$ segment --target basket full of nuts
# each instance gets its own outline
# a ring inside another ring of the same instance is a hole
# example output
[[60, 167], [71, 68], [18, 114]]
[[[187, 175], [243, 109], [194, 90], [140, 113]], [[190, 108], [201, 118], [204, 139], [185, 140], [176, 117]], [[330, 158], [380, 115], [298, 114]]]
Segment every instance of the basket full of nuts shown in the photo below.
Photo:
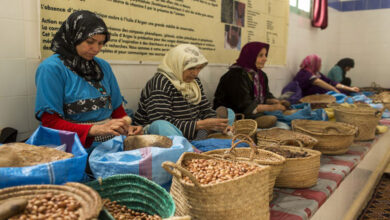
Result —
[[300, 147], [293, 146], [289, 145], [283, 145], [283, 140], [278, 144], [274, 144], [274, 146], [269, 145], [263, 148], [263, 149], [274, 152], [286, 158], [285, 164], [280, 174], [276, 179], [275, 184], [276, 187], [299, 188], [305, 188], [310, 187], [316, 184], [318, 179], [320, 164], [320, 159], [321, 153], [320, 151], [304, 148], [302, 143], [298, 140], [296, 140], [300, 145]]
[[[230, 149], [220, 149], [209, 151], [202, 154], [204, 154], [223, 159], [231, 158], [236, 161], [251, 161], [258, 164], [262, 165], [266, 165], [270, 166], [270, 170], [269, 181], [268, 183], [270, 200], [271, 201], [273, 197], [273, 189], [275, 184], [275, 180], [282, 170], [286, 159], [284, 157], [272, 152], [256, 148], [255, 144], [249, 136], [245, 135], [235, 135], [232, 140], [232, 144]], [[244, 142], [249, 144], [250, 148], [236, 148], [237, 144]], [[239, 140], [238, 143], [234, 141]]]
[[263, 166], [250, 162], [236, 162], [215, 158], [207, 155], [185, 152], [176, 163], [177, 164], [167, 161], [162, 164], [163, 168], [173, 175], [172, 185], [170, 191], [176, 205], [176, 215], [190, 215], [192, 219], [213, 220], [245, 219], [249, 220], [260, 219], [269, 219], [269, 199], [268, 190], [269, 166]]
[[12, 206], [7, 206], [11, 209], [6, 212], [9, 215], [3, 218], [12, 220], [25, 219], [57, 219], [57, 218], [73, 220], [84, 219], [97, 219], [102, 207], [102, 202], [101, 198], [97, 192], [88, 186], [78, 183], [69, 182], [64, 185], [28, 185], [11, 187], [5, 188], [0, 190], [0, 206], [8, 207], [5, 205], [15, 203], [17, 201], [25, 200], [25, 203], [18, 203], [23, 205], [23, 207], [19, 205], [18, 213], [13, 212]]

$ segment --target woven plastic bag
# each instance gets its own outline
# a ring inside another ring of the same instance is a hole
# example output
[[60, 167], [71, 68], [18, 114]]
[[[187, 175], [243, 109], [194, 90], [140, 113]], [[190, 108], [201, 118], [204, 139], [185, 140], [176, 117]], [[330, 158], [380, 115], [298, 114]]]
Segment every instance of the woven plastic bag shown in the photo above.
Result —
[[51, 129], [43, 126], [39, 126], [29, 139], [24, 143], [38, 146], [57, 147], [63, 145], [65, 146], [65, 151], [74, 155], [74, 157], [62, 160], [45, 163], [33, 166], [21, 167], [4, 167], [0, 168], [0, 188], [12, 186], [31, 184], [62, 184], [68, 182], [79, 182], [83, 180], [87, 158], [87, 154], [82, 145], [76, 133]]
[[173, 143], [170, 148], [148, 147], [127, 151], [123, 151], [123, 142], [125, 138], [124, 136], [118, 136], [110, 140], [102, 143], [93, 150], [89, 158], [89, 163], [95, 178], [103, 177], [104, 178], [117, 174], [135, 174], [143, 176], [166, 188], [170, 186], [172, 176], [163, 169], [160, 165], [165, 161], [169, 161], [176, 162], [183, 152], [193, 152], [192, 146], [185, 137], [175, 136], [170, 136]]

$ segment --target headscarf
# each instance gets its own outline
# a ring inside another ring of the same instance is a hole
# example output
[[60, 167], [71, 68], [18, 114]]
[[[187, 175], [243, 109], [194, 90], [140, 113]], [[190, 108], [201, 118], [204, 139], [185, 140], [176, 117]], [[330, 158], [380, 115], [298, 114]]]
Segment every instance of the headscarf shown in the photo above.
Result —
[[343, 79], [344, 79], [346, 74], [345, 69], [346, 67], [350, 67], [353, 68], [354, 66], [354, 60], [350, 58], [344, 58], [340, 60], [339, 60], [337, 64], [336, 65], [340, 67], [342, 69], [343, 73]]
[[257, 57], [260, 51], [264, 48], [267, 50], [266, 55], [267, 57], [270, 45], [265, 43], [259, 42], [248, 42], [242, 49], [240, 53], [239, 57], [236, 62], [232, 67], [239, 66], [245, 69], [248, 73], [252, 74], [253, 78], [254, 86], [254, 95], [256, 99], [259, 103], [263, 103], [265, 99], [265, 92], [266, 94], [265, 85], [265, 81], [261, 70], [257, 69], [256, 64]]
[[107, 27], [102, 19], [95, 14], [89, 11], [84, 10], [72, 13], [63, 23], [51, 42], [51, 50], [58, 54], [60, 58], [67, 67], [83, 78], [88, 81], [100, 81], [103, 77], [103, 73], [98, 64], [93, 59], [89, 61], [79, 56], [76, 50], [76, 46], [91, 37], [97, 34], [106, 34], [105, 44], [109, 40], [110, 36]]
[[194, 80], [188, 83], [183, 81], [183, 72], [188, 69], [204, 64], [208, 63], [207, 59], [203, 55], [196, 46], [189, 44], [180, 44], [167, 52], [162, 61], [158, 67], [158, 72], [162, 74], [168, 78], [178, 91], [180, 91], [185, 99], [190, 103], [195, 105], [200, 103], [201, 99], [201, 92], [198, 83]]
[[321, 58], [318, 56], [314, 54], [306, 56], [300, 65], [300, 68], [308, 71], [315, 75], [320, 71], [321, 65]]

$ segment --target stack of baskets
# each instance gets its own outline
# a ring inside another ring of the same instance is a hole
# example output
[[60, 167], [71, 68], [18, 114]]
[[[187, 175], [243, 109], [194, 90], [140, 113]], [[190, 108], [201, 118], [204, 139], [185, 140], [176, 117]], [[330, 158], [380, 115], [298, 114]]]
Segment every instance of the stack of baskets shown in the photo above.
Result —
[[40, 195], [44, 195], [50, 193], [54, 195], [63, 194], [61, 195], [66, 195], [75, 199], [81, 204], [81, 208], [77, 211], [79, 215], [79, 219], [96, 219], [101, 211], [102, 206], [102, 202], [101, 198], [97, 192], [91, 188], [85, 185], [78, 183], [70, 182], [63, 185], [51, 185], [47, 184], [41, 185], [28, 185], [11, 187], [5, 188], [0, 190], [0, 204], [4, 202], [9, 199], [17, 199], [21, 198], [29, 200], [35, 197]]
[[[167, 191], [155, 183], [143, 177], [132, 174], [120, 174], [108, 177], [101, 180], [96, 180], [88, 183], [86, 183], [97, 191], [103, 199], [107, 198], [113, 201], [117, 201], [119, 204], [124, 205], [128, 208], [147, 213], [151, 215], [157, 214], [163, 218], [173, 217], [175, 210], [175, 205], [173, 199]], [[106, 210], [101, 214], [100, 219], [115, 219]]]
[[[298, 158], [287, 158], [281, 173], [276, 179], [275, 185], [276, 187], [297, 188], [305, 188], [314, 186], [317, 182], [318, 177], [319, 173], [321, 152], [314, 150], [303, 148], [302, 145], [299, 147], [284, 145], [279, 145], [275, 148], [279, 148], [282, 150], [287, 150], [291, 152], [296, 152], [300, 153], [306, 152], [307, 156]], [[268, 147], [264, 148], [268, 150]]]
[[336, 99], [334, 96], [325, 94], [316, 94], [314, 95], [305, 96], [299, 100], [301, 103], [310, 103], [312, 109], [322, 108], [326, 108], [328, 104], [333, 103], [337, 100]]
[[257, 145], [260, 147], [264, 145], [268, 145], [270, 143], [278, 143], [281, 141], [288, 141], [284, 143], [286, 143], [289, 145], [295, 145], [296, 142], [291, 140], [299, 140], [303, 143], [303, 147], [311, 149], [316, 145], [318, 141], [314, 138], [309, 135], [304, 134], [297, 132], [280, 128], [270, 128], [272, 129], [262, 130], [257, 132]]
[[[236, 135], [232, 140], [232, 145], [230, 149], [220, 149], [209, 151], [202, 154], [204, 154], [219, 158], [225, 158], [230, 157], [238, 161], [242, 160], [243, 161], [251, 161], [260, 165], [266, 165], [270, 166], [270, 172], [268, 185], [269, 191], [269, 197], [271, 202], [273, 195], [273, 190], [275, 183], [276, 179], [282, 170], [285, 162], [285, 158], [275, 153], [268, 151], [260, 149], [256, 149], [254, 142], [248, 136], [244, 135]], [[250, 148], [235, 148], [240, 142], [245, 142], [249, 144]], [[235, 143], [234, 143], [237, 139], [243, 139]]]
[[336, 105], [334, 104], [330, 106], [334, 109], [335, 118], [337, 122], [342, 122], [350, 124], [357, 126], [359, 130], [359, 135], [353, 140], [362, 141], [371, 140], [375, 138], [376, 127], [378, 123], [381, 118], [382, 112], [375, 109], [371, 107], [366, 106], [352, 105], [347, 106], [345, 105]]
[[[270, 215], [269, 211], [268, 188], [267, 186], [270, 168], [267, 166], [258, 166], [254, 171], [235, 178], [221, 182], [206, 184], [202, 184], [193, 176], [189, 170], [185, 169], [185, 162], [194, 159], [210, 160], [230, 163], [232, 166], [236, 166], [234, 162], [229, 162], [225, 160], [214, 158], [206, 155], [186, 152], [179, 159], [176, 164], [168, 161], [164, 162], [162, 166], [173, 175], [172, 185], [170, 191], [175, 201], [177, 209], [176, 215], [189, 215], [193, 219], [212, 220], [245, 219], [249, 220], [260, 219], [269, 219]], [[191, 184], [182, 178], [186, 176], [191, 180]]]
[[305, 120], [301, 119], [297, 119], [292, 121], [292, 128], [294, 131], [309, 135], [317, 139], [318, 143], [315, 145], [314, 149], [321, 151], [324, 154], [330, 154], [332, 155], [343, 154], [348, 151], [349, 147], [353, 142], [355, 135], [358, 135], [358, 129], [356, 126], [349, 124], [340, 122], [324, 121]]

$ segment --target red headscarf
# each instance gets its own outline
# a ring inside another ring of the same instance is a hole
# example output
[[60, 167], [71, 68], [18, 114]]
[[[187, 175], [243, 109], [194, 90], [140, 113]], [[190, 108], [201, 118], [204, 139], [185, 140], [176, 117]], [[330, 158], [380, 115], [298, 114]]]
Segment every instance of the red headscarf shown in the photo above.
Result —
[[310, 55], [309, 55], [306, 57], [305, 58], [300, 65], [300, 68], [303, 69], [304, 69], [312, 73], [313, 74], [315, 74], [320, 71], [321, 65], [321, 58], [318, 56], [314, 54]]

